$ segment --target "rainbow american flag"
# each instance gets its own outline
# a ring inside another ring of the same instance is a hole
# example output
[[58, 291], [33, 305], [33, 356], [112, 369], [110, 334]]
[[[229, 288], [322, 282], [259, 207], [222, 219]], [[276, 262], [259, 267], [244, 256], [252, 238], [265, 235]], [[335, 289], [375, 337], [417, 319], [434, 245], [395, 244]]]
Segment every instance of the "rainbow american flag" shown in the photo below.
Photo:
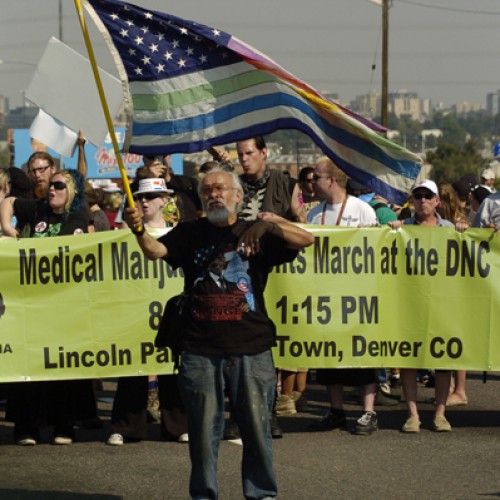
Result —
[[212, 146], [227, 144], [259, 135], [265, 135], [279, 129], [297, 129], [306, 134], [348, 175], [393, 202], [404, 202], [420, 170], [420, 159], [413, 153], [383, 137], [384, 128], [323, 97], [309, 85], [284, 69], [259, 51], [224, 31], [168, 14], [145, 9], [135, 5], [115, 0], [84, 0], [83, 4], [108, 43], [118, 68], [124, 89], [128, 123], [124, 149], [132, 153], [147, 155], [196, 152]]

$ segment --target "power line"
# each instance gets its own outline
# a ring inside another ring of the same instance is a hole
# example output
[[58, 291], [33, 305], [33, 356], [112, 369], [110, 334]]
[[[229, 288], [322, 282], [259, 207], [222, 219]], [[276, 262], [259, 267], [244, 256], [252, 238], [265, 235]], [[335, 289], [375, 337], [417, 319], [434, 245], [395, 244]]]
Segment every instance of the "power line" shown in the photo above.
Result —
[[429, 8], [437, 10], [449, 11], [470, 14], [493, 15], [500, 15], [500, 12], [485, 11], [481, 11], [475, 10], [440, 6], [432, 5], [411, 0], [397, 0], [398, 2], [412, 5], [420, 7]]

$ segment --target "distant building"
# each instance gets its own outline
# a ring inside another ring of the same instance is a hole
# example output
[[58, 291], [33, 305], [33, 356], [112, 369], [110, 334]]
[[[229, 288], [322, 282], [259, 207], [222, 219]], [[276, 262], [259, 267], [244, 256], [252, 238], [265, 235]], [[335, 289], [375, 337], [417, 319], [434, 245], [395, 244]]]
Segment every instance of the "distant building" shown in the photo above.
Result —
[[6, 124], [6, 120], [9, 113], [9, 100], [6, 96], [0, 95], [0, 126], [4, 126]]
[[39, 108], [34, 106], [26, 106], [24, 107], [19, 107], [11, 110], [6, 120], [6, 125], [8, 128], [19, 129], [25, 129], [30, 127], [34, 119], [38, 113]]
[[488, 115], [493, 116], [494, 116], [500, 113], [500, 90], [497, 91], [492, 93], [488, 93], [487, 96], [487, 111]]
[[[399, 118], [406, 116], [413, 120], [422, 121], [432, 116], [431, 99], [419, 99], [417, 92], [410, 92], [406, 90], [399, 90], [388, 94], [388, 111], [395, 114]], [[374, 90], [367, 94], [358, 96], [350, 104], [350, 109], [368, 118], [372, 119], [381, 116], [381, 95]]]
[[473, 112], [478, 112], [484, 109], [484, 107], [479, 103], [471, 103], [466, 101], [462, 101], [462, 102], [455, 104], [452, 108], [456, 113], [457, 114], [467, 114]]
[[422, 121], [432, 116], [431, 102], [430, 99], [419, 99], [417, 92], [410, 92], [404, 89], [389, 93], [388, 100], [388, 111], [394, 113], [399, 118], [405, 116], [417, 121]]
[[360, 114], [365, 117], [373, 119], [374, 118], [381, 115], [381, 95], [374, 90], [371, 90], [368, 94], [357, 96], [354, 101], [351, 101], [350, 108], [355, 112]]

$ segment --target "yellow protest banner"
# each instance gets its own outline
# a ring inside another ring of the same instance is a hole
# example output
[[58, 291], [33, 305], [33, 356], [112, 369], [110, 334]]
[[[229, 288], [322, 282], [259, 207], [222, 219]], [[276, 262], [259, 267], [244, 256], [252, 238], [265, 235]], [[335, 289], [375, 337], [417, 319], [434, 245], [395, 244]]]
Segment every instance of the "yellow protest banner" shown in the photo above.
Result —
[[[278, 339], [274, 354], [276, 365], [286, 367], [413, 367], [485, 370], [500, 370], [500, 341], [496, 329], [500, 299], [499, 236], [488, 230], [469, 230], [459, 235], [453, 229], [408, 227], [396, 233], [387, 228], [354, 229], [307, 226], [315, 235], [315, 244], [301, 252], [294, 262], [275, 269], [270, 277], [266, 293], [267, 308], [277, 327]], [[0, 239], [0, 381], [15, 381], [107, 377], [170, 373], [172, 366], [169, 349], [154, 349], [153, 343], [166, 300], [183, 289], [182, 271], [173, 269], [163, 261], [150, 261], [144, 257], [130, 231], [122, 230], [102, 233], [44, 239]]]
[[278, 327], [278, 345], [275, 351], [276, 365], [284, 367], [407, 367], [493, 370], [499, 367], [497, 324], [500, 294], [499, 271], [499, 236], [485, 230], [469, 230], [461, 236], [452, 228], [407, 227], [397, 233], [387, 228], [380, 229], [315, 228], [315, 245], [304, 252], [282, 274], [279, 269], [274, 274], [266, 296], [268, 309]]

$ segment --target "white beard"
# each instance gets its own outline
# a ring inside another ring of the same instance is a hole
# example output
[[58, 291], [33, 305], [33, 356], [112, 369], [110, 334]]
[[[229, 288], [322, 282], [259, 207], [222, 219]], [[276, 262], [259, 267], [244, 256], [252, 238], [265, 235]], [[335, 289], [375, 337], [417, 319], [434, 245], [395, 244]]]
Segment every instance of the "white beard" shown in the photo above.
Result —
[[216, 225], [222, 223], [227, 222], [231, 214], [230, 210], [225, 206], [222, 207], [218, 206], [207, 207], [207, 217], [210, 222]]

